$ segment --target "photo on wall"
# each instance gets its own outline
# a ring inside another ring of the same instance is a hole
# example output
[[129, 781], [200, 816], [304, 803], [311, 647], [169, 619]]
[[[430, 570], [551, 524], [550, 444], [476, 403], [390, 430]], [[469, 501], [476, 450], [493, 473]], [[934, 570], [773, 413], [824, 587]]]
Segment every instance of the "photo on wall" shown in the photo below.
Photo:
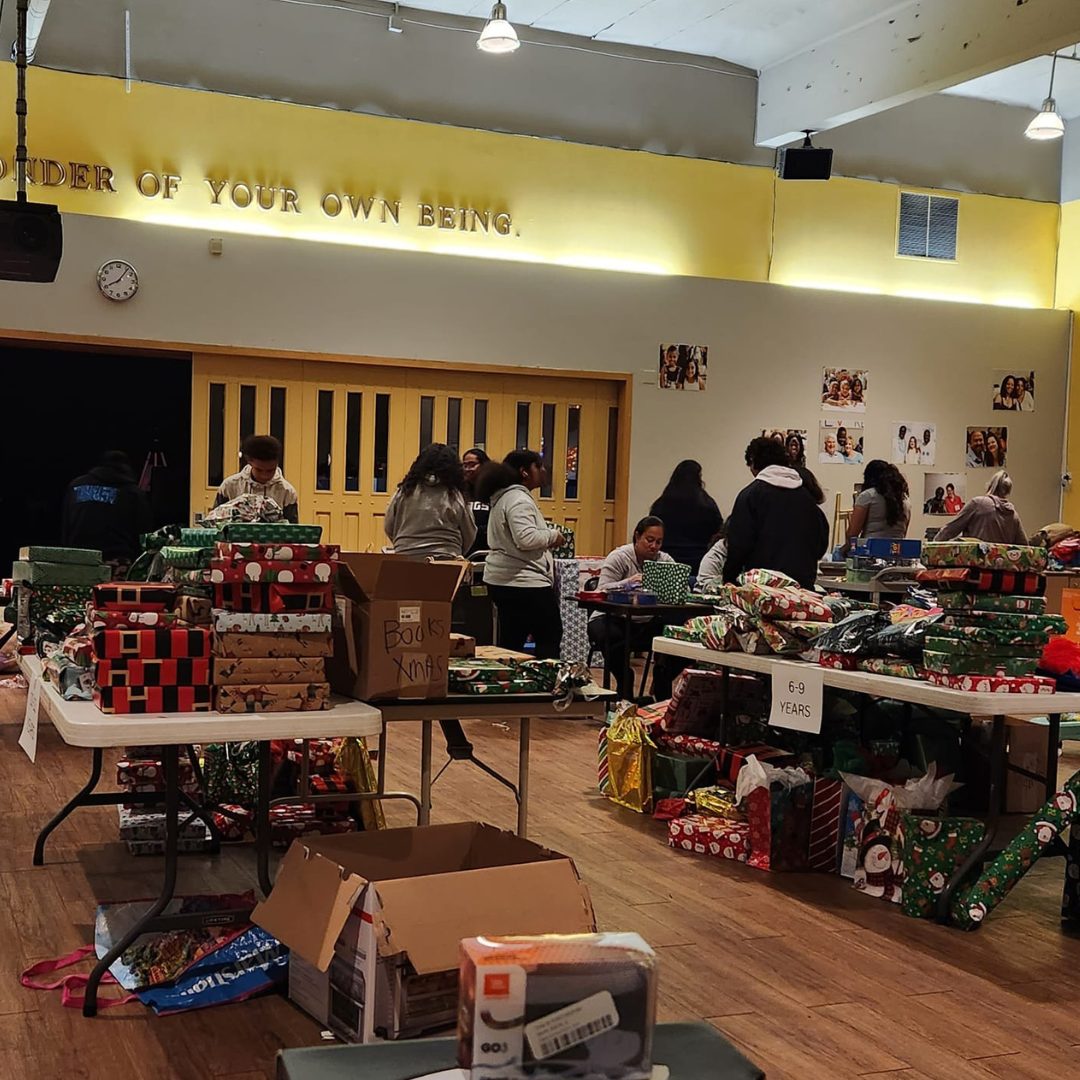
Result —
[[824, 368], [821, 392], [821, 403], [823, 411], [864, 412], [866, 408], [868, 388], [868, 372], [864, 369]]
[[1035, 412], [1035, 393], [1036, 373], [1030, 370], [1025, 372], [1009, 371], [995, 371], [993, 387], [993, 411], [1010, 411]]
[[822, 464], [838, 464], [861, 465], [864, 461], [864, 448], [865, 444], [864, 427], [862, 420], [822, 419], [819, 426], [818, 461]]
[[965, 468], [1005, 468], [1008, 446], [1008, 427], [968, 427], [966, 437]]
[[965, 474], [949, 473], [926, 473], [924, 479], [924, 498], [923, 513], [929, 515], [956, 516], [962, 509], [966, 499], [966, 478]]
[[680, 344], [661, 344], [659, 351], [658, 384], [660, 389], [694, 391], [702, 391], [706, 389], [708, 355], [708, 346]]
[[898, 465], [914, 465], [931, 466], [936, 463], [936, 425], [921, 421], [909, 421], [891, 425], [891, 462]]
[[785, 446], [790, 464], [805, 467], [806, 463], [806, 448], [808, 440], [808, 433], [806, 429], [775, 428], [767, 428], [760, 432], [760, 437], [771, 438]]

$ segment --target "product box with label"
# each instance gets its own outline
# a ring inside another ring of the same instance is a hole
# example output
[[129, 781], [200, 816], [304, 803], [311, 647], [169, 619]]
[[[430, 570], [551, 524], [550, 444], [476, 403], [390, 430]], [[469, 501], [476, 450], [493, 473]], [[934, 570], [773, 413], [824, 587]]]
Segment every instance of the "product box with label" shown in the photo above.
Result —
[[334, 658], [327, 664], [334, 692], [366, 701], [441, 698], [447, 694], [451, 623], [451, 603], [467, 564], [463, 562], [420, 563], [401, 556], [374, 554], [341, 553], [339, 573]]
[[457, 977], [460, 940], [485, 934], [590, 933], [596, 926], [590, 898], [570, 858], [489, 825], [466, 822], [418, 828], [384, 830], [295, 840], [282, 861], [272, 894], [256, 908], [252, 919], [290, 948], [290, 997], [305, 1010], [349, 1040], [368, 1042], [377, 1038], [404, 1038], [452, 1026], [457, 1012]]

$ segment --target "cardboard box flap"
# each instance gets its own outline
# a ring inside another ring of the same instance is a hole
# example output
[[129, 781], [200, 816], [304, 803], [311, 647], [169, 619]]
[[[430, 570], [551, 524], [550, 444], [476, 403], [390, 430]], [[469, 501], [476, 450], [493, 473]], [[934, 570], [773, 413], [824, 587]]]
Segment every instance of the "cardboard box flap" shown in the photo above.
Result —
[[391, 956], [404, 952], [417, 973], [425, 974], [455, 969], [459, 962], [459, 944], [464, 937], [594, 932], [595, 919], [588, 894], [569, 859], [562, 859], [439, 875], [429, 879], [393, 880], [376, 885], [381, 905], [379, 945], [381, 955]]
[[335, 859], [315, 853], [299, 841], [293, 843], [280, 864], [273, 891], [269, 897], [258, 904], [252, 913], [252, 921], [322, 971], [327, 969], [333, 956], [334, 945], [365, 883], [362, 878], [345, 872]]
[[420, 562], [403, 556], [383, 554], [342, 552], [339, 565], [338, 586], [342, 593], [355, 601], [363, 603], [378, 599], [448, 602], [452, 600], [467, 563], [455, 562], [432, 563]]

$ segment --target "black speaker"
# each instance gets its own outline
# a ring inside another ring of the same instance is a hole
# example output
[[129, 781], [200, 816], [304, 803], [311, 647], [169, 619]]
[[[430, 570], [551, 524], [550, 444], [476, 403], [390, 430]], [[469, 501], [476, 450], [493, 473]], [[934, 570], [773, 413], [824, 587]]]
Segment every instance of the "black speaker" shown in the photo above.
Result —
[[776, 170], [780, 179], [789, 180], [802, 180], [825, 181], [831, 178], [833, 149], [802, 146], [780, 149], [777, 154]]
[[61, 216], [56, 206], [16, 201], [0, 201], [0, 280], [35, 282], [54, 282], [62, 259], [63, 237]]

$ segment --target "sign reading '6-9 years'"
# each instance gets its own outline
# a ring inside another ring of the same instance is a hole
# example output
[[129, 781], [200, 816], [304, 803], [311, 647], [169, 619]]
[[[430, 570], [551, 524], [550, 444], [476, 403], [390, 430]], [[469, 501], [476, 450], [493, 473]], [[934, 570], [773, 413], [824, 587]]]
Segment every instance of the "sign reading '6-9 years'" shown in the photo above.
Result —
[[787, 665], [774, 669], [772, 673], [772, 705], [769, 723], [773, 726], [815, 734], [820, 733], [822, 725], [824, 674], [821, 668], [808, 664], [804, 666]]

